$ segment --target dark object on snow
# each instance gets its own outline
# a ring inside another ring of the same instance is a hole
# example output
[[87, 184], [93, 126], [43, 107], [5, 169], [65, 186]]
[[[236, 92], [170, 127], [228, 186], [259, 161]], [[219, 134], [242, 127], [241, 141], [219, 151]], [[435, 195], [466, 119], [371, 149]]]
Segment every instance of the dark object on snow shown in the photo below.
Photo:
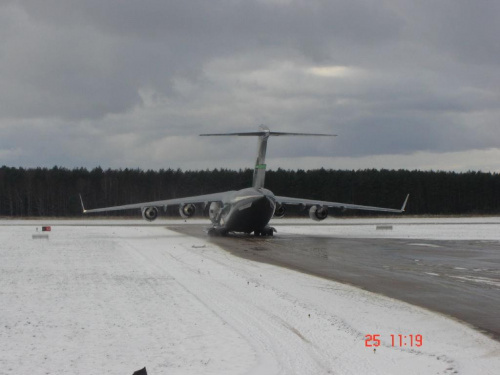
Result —
[[133, 375], [147, 375], [146, 367], [145, 367], [142, 369], [134, 372]]

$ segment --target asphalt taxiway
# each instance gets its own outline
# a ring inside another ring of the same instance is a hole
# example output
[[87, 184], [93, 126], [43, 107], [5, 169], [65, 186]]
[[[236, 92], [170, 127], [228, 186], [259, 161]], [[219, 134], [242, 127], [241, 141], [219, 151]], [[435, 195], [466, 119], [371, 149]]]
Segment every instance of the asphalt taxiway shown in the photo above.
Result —
[[246, 236], [216, 237], [208, 238], [203, 230], [207, 225], [172, 225], [167, 228], [195, 237], [204, 238], [235, 255], [253, 260], [277, 265], [349, 284], [454, 317], [473, 326], [500, 341], [500, 245], [498, 241], [395, 239], [343, 238], [332, 236], [280, 234], [269, 238]]

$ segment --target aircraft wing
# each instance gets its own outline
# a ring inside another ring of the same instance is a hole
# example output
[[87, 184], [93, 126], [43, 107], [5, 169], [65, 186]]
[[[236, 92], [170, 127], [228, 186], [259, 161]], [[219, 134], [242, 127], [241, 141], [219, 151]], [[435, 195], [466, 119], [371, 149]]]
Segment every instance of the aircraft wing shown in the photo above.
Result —
[[378, 207], [370, 206], [359, 205], [325, 201], [305, 199], [285, 197], [281, 196], [275, 196], [276, 201], [282, 204], [289, 205], [297, 205], [314, 206], [314, 205], [330, 207], [335, 207], [343, 209], [354, 209], [359, 210], [378, 211], [387, 212], [400, 213], [404, 212], [410, 194], [408, 194], [401, 208], [402, 209], [395, 209]]
[[171, 205], [179, 205], [193, 203], [193, 204], [200, 203], [207, 203], [217, 201], [223, 201], [232, 191], [217, 193], [212, 194], [189, 197], [172, 199], [148, 202], [115, 206], [102, 208], [92, 209], [85, 209], [82, 199], [80, 195], [83, 213], [89, 213], [102, 212], [122, 210], [135, 209], [141, 209], [147, 207], [165, 207]]

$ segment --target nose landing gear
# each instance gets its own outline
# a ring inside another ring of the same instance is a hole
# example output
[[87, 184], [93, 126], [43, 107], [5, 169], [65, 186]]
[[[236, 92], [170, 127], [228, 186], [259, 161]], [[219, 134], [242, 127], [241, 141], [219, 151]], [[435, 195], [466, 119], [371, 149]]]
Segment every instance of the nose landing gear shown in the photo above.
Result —
[[211, 227], [207, 229], [207, 232], [208, 236], [213, 237], [217, 237], [226, 236], [228, 232], [224, 229], [220, 228]]
[[260, 230], [255, 230], [254, 232], [254, 236], [258, 237], [259, 236], [273, 236], [274, 232], [277, 232], [275, 228], [274, 227], [266, 226], [266, 227]]

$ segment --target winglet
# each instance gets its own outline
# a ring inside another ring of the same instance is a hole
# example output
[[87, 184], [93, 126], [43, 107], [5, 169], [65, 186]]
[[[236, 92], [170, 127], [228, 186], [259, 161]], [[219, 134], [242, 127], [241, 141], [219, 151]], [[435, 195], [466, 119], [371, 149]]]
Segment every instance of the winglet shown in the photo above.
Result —
[[82, 212], [85, 213], [86, 213], [86, 210], [84, 206], [83, 200], [81, 194], [79, 194], [80, 199], [82, 208]]
[[407, 194], [406, 198], [401, 209], [401, 212], [404, 212], [405, 210], [405, 208], [407, 204], [410, 194]]

